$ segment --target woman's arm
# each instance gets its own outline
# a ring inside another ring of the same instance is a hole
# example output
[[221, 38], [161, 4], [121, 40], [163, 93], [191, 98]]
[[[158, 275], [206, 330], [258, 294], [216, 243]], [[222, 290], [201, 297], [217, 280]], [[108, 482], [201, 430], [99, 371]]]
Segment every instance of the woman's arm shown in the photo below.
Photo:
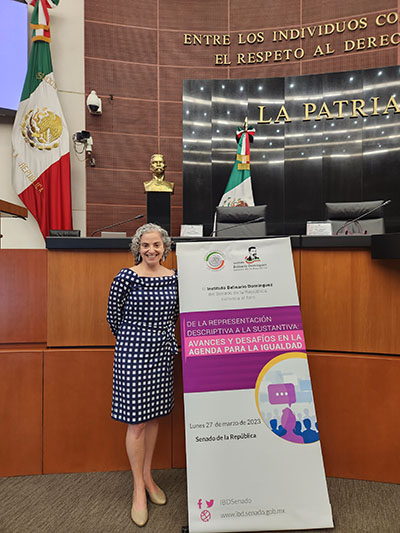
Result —
[[114, 279], [111, 285], [108, 301], [107, 314], [107, 320], [114, 336], [117, 337], [123, 318], [123, 308], [130, 286], [130, 282], [118, 274]]

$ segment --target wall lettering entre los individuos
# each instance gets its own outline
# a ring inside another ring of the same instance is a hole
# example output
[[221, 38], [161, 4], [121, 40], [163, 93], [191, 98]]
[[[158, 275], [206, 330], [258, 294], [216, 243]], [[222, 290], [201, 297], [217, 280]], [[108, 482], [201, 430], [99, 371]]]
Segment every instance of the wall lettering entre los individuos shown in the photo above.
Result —
[[[285, 61], [324, 57], [337, 53], [348, 53], [400, 45], [400, 31], [389, 32], [378, 35], [362, 35], [356, 38], [343, 40], [342, 49], [334, 48], [332, 42], [326, 42], [316, 45], [308, 56], [303, 46], [287, 47], [280, 49], [268, 49], [256, 51], [237, 52], [235, 57], [231, 56], [229, 49], [232, 43], [233, 36], [228, 34], [183, 33], [183, 45], [194, 46], [228, 47], [228, 53], [218, 53], [214, 54], [215, 65], [222, 65], [226, 66], [233, 65], [256, 64]], [[293, 43], [308, 39], [322, 38], [336, 34], [341, 34], [346, 31], [353, 32], [365, 32], [373, 24], [377, 29], [386, 26], [391, 27], [399, 22], [399, 14], [396, 10], [391, 12], [378, 14], [371, 22], [367, 16], [359, 17], [316, 25], [285, 29], [271, 30], [269, 35], [262, 31], [237, 34], [237, 44], [244, 46], [261, 45], [270, 37], [273, 43]]]

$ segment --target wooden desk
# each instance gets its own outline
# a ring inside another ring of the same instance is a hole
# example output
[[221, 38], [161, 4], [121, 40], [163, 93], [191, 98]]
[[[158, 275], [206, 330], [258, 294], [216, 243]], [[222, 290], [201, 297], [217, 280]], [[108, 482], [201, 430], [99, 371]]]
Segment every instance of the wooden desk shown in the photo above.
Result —
[[0, 199], [0, 249], [1, 247], [1, 217], [13, 217], [26, 219], [28, 215], [28, 211], [26, 207], [11, 203]]
[[[37, 472], [43, 460], [43, 472], [62, 472], [128, 469], [124, 448], [125, 426], [109, 419], [113, 342], [105, 317], [108, 290], [113, 277], [121, 268], [133, 264], [123, 239], [107, 247], [104, 239], [94, 238], [89, 242], [104, 247], [92, 249], [80, 239], [80, 248], [64, 248], [59, 237], [57, 247], [46, 251], [0, 251], [0, 275], [2, 294], [8, 305], [0, 307], [0, 324], [8, 324], [2, 331], [3, 348], [0, 354], [0, 380], [7, 380], [7, 387], [0, 381], [0, 417], [18, 421], [11, 436], [7, 431], [0, 445], [0, 474], [9, 475]], [[371, 259], [369, 240], [344, 241], [344, 247], [317, 248], [318, 242], [298, 239], [293, 253], [326, 471], [329, 476], [400, 482], [399, 448], [400, 428], [396, 423], [399, 398], [400, 366], [398, 329], [400, 292], [400, 260]], [[176, 406], [172, 415], [163, 419], [154, 465], [159, 468], [181, 467], [185, 466], [182, 380], [180, 363], [176, 360]], [[41, 429], [27, 441], [25, 434], [28, 418]], [[9, 402], [10, 380], [15, 384], [12, 390], [17, 399]], [[22, 454], [29, 458], [28, 464], [17, 465]], [[171, 255], [167, 266], [175, 267], [175, 256]], [[26, 382], [24, 393], [18, 385]], [[22, 350], [25, 358], [16, 358]]]

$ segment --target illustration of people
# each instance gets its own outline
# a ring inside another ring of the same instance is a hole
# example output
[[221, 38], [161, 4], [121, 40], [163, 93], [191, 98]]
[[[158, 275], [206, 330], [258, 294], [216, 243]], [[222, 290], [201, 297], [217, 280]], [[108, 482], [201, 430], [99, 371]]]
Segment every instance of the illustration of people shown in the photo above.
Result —
[[280, 424], [278, 428], [278, 426], [277, 419], [271, 419], [270, 422], [270, 426], [273, 433], [279, 436], [283, 436], [286, 432], [286, 430]]
[[249, 262], [259, 261], [260, 260], [258, 256], [257, 250], [255, 246], [250, 246], [248, 249], [248, 254], [250, 254], [246, 257], [246, 261]]
[[306, 429], [300, 433], [304, 440], [304, 443], [310, 443], [315, 442], [319, 440], [319, 434], [318, 432], [311, 429], [311, 421], [308, 417], [303, 420], [303, 423]]
[[295, 427], [293, 431], [296, 435], [302, 435], [302, 431], [301, 422], [297, 420], [295, 424]]
[[296, 418], [294, 414], [291, 409], [287, 407], [282, 411], [281, 424], [286, 431], [282, 438], [289, 441], [297, 443], [303, 443], [304, 441], [302, 435], [299, 435], [294, 432], [296, 424]]
[[304, 414], [303, 419], [307, 419], [306, 418], [310, 419], [312, 424], [314, 424], [316, 423], [316, 419], [315, 415], [311, 415], [308, 408], [305, 408], [304, 410]]

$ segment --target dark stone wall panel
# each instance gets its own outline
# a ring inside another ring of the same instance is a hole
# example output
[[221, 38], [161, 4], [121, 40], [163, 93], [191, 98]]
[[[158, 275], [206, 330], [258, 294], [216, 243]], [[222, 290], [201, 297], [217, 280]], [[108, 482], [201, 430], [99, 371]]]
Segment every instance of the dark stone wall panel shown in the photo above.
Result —
[[281, 77], [300, 74], [300, 63], [271, 63], [258, 66], [244, 66], [231, 69], [231, 78], [239, 79], [244, 78], [252, 78]]
[[180, 234], [180, 227], [183, 222], [182, 219], [182, 208], [180, 207], [173, 207], [172, 205], [171, 210], [171, 227], [170, 234], [173, 236], [179, 236]]
[[232, 30], [237, 30], [241, 31], [248, 30], [262, 30], [263, 28], [280, 27], [283, 25], [296, 25], [300, 24], [300, 8], [301, 4], [300, 0], [284, 0], [277, 2], [274, 0], [253, 0], [244, 4], [242, 0], [230, 0], [230, 26]]
[[191, 2], [179, 0], [160, 0], [160, 29], [169, 29], [180, 30], [183, 32], [210, 32], [214, 31], [223, 32], [228, 30], [228, 8], [229, 0], [211, 0], [191, 1]]
[[[257, 128], [251, 148], [251, 171], [255, 204], [268, 204], [268, 233], [283, 234], [305, 234], [306, 220], [323, 220], [325, 216], [325, 202], [338, 201], [392, 200], [391, 209], [385, 210], [386, 226], [392, 231], [399, 231], [398, 209], [400, 198], [398, 183], [398, 133], [400, 129], [400, 115], [392, 102], [387, 115], [383, 112], [391, 97], [396, 94], [400, 66], [392, 67], [304, 76], [290, 76], [279, 78], [224, 80], [187, 80], [184, 85], [183, 108], [184, 123], [183, 134], [184, 151], [183, 168], [185, 189], [184, 222], [211, 225], [213, 213], [223, 193], [235, 159], [236, 147], [234, 139], [235, 129], [247, 115], [251, 124]], [[347, 107], [345, 103], [355, 98], [363, 100], [366, 109], [352, 117], [351, 102]], [[311, 111], [310, 120], [304, 120], [304, 101], [315, 104], [315, 112]], [[264, 117], [266, 123], [256, 123], [259, 105], [266, 105]], [[198, 115], [201, 107], [207, 114], [207, 98], [212, 112], [202, 121]], [[288, 116], [287, 122], [277, 116], [283, 102]], [[333, 103], [338, 100], [344, 100], [343, 116], [339, 116], [338, 109]], [[202, 184], [202, 202], [199, 201], [199, 184]], [[372, 101], [377, 102], [377, 111], [373, 112]], [[207, 119], [211, 131], [207, 131]]]
[[174, 139], [164, 137], [160, 139], [160, 153], [164, 154], [167, 165], [169, 170], [178, 172], [182, 170], [182, 142], [178, 139], [174, 138]]
[[183, 191], [182, 176], [181, 172], [170, 171], [167, 168], [166, 178], [174, 183], [174, 192], [171, 197], [171, 206], [182, 209], [183, 202], [182, 195]]
[[182, 82], [186, 79], [202, 79], [225, 78], [229, 77], [227, 68], [197, 68], [193, 67], [189, 68], [160, 67], [160, 100], [166, 100], [178, 102], [181, 102], [182, 98]]
[[302, 63], [302, 74], [312, 74], [343, 71], [351, 70], [355, 68], [360, 69], [365, 69], [389, 66], [397, 64], [397, 50], [394, 48], [384, 50], [367, 52], [338, 56], [334, 56], [316, 59], [311, 61], [306, 61]]

